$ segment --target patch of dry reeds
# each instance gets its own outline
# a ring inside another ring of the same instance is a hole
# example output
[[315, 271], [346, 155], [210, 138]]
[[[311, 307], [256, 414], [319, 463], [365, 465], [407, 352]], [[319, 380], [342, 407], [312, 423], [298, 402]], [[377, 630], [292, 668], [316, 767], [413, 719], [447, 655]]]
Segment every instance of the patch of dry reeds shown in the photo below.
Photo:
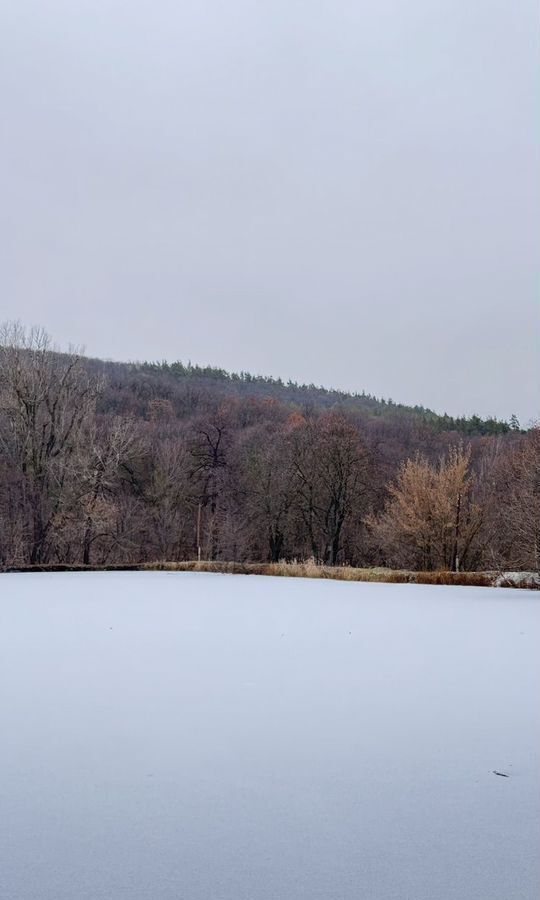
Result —
[[[160, 561], [145, 563], [119, 564], [108, 564], [92, 566], [61, 564], [57, 564], [11, 567], [3, 568], [3, 572], [70, 572], [93, 571], [158, 571], [258, 575], [283, 577], [331, 579], [343, 581], [402, 584], [408, 583], [432, 585], [454, 585], [488, 587], [493, 586], [497, 576], [491, 572], [417, 572], [406, 570], [394, 570], [386, 568], [358, 568], [346, 566], [327, 566], [310, 559], [305, 561], [269, 563], [258, 563], [190, 560], [177, 562]], [[525, 587], [531, 588], [536, 585], [504, 582], [500, 586], [516, 588]]]

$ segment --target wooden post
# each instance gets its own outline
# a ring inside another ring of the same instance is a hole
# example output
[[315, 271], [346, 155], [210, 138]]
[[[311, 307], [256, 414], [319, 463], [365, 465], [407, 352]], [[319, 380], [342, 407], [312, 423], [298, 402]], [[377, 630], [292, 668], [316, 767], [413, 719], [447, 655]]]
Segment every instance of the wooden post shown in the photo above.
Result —
[[198, 561], [201, 562], [201, 537], [200, 533], [201, 527], [201, 507], [202, 505], [199, 499], [197, 514], [197, 545]]

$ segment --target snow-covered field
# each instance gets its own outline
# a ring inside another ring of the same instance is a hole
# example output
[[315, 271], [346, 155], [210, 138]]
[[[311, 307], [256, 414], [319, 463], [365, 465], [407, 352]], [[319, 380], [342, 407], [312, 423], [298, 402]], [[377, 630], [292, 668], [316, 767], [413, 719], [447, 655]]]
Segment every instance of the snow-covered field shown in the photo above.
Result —
[[177, 573], [0, 574], [0, 896], [9, 900], [362, 900], [533, 900], [539, 896], [539, 655], [540, 596], [532, 592]]

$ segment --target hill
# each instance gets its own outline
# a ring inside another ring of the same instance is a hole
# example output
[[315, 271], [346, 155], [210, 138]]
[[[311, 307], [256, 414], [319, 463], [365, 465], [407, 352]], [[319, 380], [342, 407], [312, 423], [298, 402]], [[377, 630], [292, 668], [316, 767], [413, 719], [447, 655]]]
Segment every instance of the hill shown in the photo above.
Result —
[[380, 566], [416, 571], [537, 569], [540, 504], [540, 431], [520, 432], [518, 424], [474, 417], [454, 418], [361, 393], [349, 393], [187, 363], [119, 363], [57, 353], [44, 333], [15, 326], [4, 330], [0, 353], [0, 566], [63, 564], [99, 565], [191, 560], [261, 563], [312, 559], [325, 565]]
[[213, 391], [219, 396], [235, 396], [239, 398], [272, 398], [297, 410], [324, 411], [332, 410], [369, 417], [376, 417], [389, 420], [410, 417], [438, 432], [455, 432], [464, 436], [495, 435], [505, 434], [520, 427], [495, 418], [482, 418], [477, 415], [454, 417], [436, 412], [421, 405], [409, 406], [390, 399], [378, 398], [365, 392], [350, 392], [331, 389], [313, 384], [300, 384], [290, 380], [242, 372], [236, 373], [212, 366], [205, 366], [177, 361], [172, 363], [164, 362], [122, 363], [109, 362], [105, 364], [110, 375], [151, 376], [157, 392], [171, 392], [171, 384], [203, 388]]

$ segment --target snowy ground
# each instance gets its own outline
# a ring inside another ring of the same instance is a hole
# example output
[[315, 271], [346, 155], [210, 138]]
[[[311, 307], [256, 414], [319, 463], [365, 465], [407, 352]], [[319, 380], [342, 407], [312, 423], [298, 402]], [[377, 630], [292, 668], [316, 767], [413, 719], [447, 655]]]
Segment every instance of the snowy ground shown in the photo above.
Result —
[[176, 573], [0, 574], [0, 896], [9, 900], [369, 900], [534, 900], [539, 896], [539, 707], [538, 703], [540, 596], [534, 592]]

